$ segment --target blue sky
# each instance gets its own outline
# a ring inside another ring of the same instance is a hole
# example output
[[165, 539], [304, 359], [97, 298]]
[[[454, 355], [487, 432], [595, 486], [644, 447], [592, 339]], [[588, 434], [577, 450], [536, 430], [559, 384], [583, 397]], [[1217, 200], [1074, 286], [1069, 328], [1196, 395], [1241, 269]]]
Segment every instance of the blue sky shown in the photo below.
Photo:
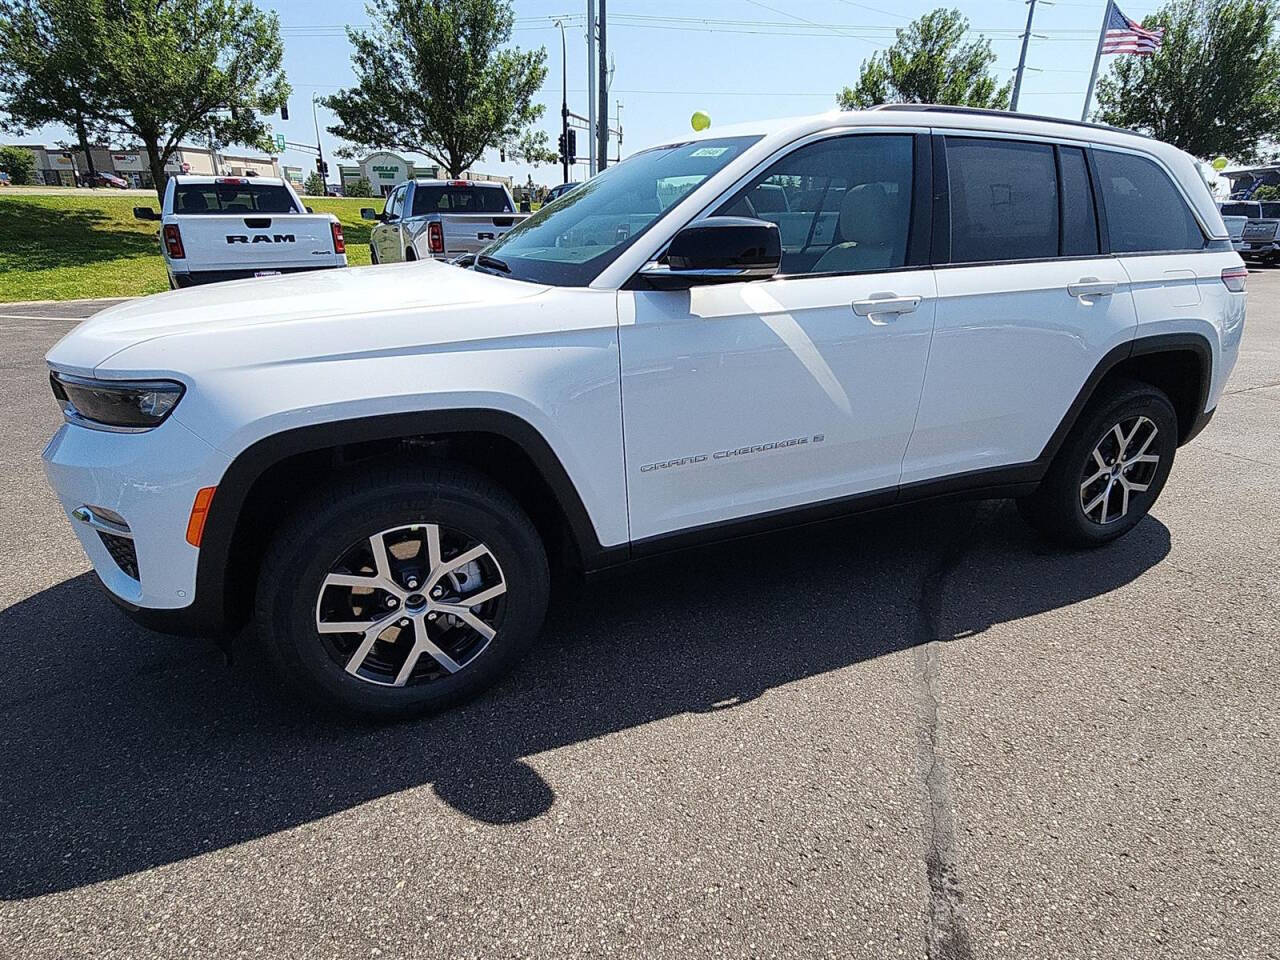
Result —
[[[693, 110], [707, 110], [714, 126], [748, 120], [820, 112], [833, 108], [836, 91], [855, 82], [862, 59], [893, 42], [893, 30], [937, 5], [929, 0], [807, 0], [803, 4], [782, 0], [609, 0], [609, 46], [615, 67], [610, 102], [622, 101], [623, 155], [687, 132]], [[316, 140], [309, 100], [354, 83], [344, 25], [368, 23], [363, 4], [346, 0], [292, 0], [259, 6], [278, 12], [285, 44], [285, 70], [293, 88], [290, 122], [273, 121], [274, 129], [301, 143]], [[1105, 0], [1039, 0], [1030, 48], [1020, 107], [1022, 111], [1078, 118]], [[559, 30], [551, 22], [558, 15], [565, 21], [570, 110], [587, 114], [586, 0], [516, 0], [514, 44], [522, 48], [547, 47], [549, 75], [540, 99], [547, 107], [542, 123], [554, 144], [559, 128], [561, 58]], [[1012, 77], [1027, 9], [1023, 0], [961, 0], [957, 4], [976, 31], [992, 38], [1001, 79]], [[495, 150], [476, 169], [524, 178], [529, 169], [513, 163], [500, 164]], [[1119, 0], [1120, 9], [1137, 20], [1156, 8], [1154, 0], [1141, 4]], [[331, 158], [339, 142], [323, 128], [334, 120], [323, 110], [319, 111], [325, 155]], [[312, 168], [315, 155], [287, 150], [283, 162]], [[536, 183], [559, 183], [559, 167], [532, 170]], [[66, 135], [50, 130], [44, 139]], [[587, 149], [580, 135], [579, 155]]]

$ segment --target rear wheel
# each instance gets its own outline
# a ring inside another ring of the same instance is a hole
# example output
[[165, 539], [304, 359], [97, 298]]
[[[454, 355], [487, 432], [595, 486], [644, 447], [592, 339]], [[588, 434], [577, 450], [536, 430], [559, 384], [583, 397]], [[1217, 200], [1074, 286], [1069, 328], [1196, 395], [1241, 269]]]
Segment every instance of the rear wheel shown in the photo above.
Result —
[[370, 242], [370, 254], [371, 264], [377, 265], [379, 262], [376, 245]]
[[1117, 384], [1090, 404], [1060, 450], [1037, 492], [1018, 502], [1021, 513], [1032, 525], [1053, 539], [1074, 546], [1097, 546], [1110, 542], [1136, 526], [1155, 503], [1167, 479], [1177, 447], [1177, 417], [1165, 393], [1146, 383], [1128, 381]]
[[482, 476], [460, 469], [435, 467], [390, 471], [380, 476], [364, 475], [320, 493], [301, 506], [274, 538], [260, 573], [257, 615], [259, 630], [284, 678], [313, 699], [347, 712], [393, 718], [417, 715], [446, 707], [478, 693], [505, 673], [536, 638], [547, 603], [548, 577], [545, 552], [533, 526], [513, 498]]

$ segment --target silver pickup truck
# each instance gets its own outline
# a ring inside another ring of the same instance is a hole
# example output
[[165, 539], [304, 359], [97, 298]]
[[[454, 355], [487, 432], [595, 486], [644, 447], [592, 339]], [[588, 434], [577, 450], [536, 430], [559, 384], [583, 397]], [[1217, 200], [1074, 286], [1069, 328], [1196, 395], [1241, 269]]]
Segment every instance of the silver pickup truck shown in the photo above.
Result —
[[477, 253], [529, 215], [517, 213], [510, 193], [503, 184], [496, 182], [457, 180], [410, 180], [396, 186], [387, 197], [383, 212], [364, 207], [360, 213], [364, 219], [377, 221], [371, 232], [371, 259], [375, 264], [424, 259], [451, 260], [461, 255]]
[[1224, 214], [1228, 207], [1238, 215], [1247, 213], [1248, 219], [1242, 229], [1237, 251], [1246, 259], [1262, 261], [1271, 264], [1280, 260], [1280, 238], [1277, 234], [1280, 227], [1280, 201], [1236, 201], [1223, 206]]

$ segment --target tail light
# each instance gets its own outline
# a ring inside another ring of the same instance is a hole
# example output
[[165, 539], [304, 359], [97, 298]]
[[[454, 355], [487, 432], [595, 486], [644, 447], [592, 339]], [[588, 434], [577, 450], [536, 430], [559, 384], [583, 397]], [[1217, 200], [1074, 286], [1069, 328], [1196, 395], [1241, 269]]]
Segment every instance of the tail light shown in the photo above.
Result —
[[175, 223], [163, 226], [163, 237], [165, 248], [171, 259], [185, 259], [185, 253], [179, 228]]
[[1245, 292], [1248, 275], [1247, 267], [1241, 265], [1222, 269], [1220, 276], [1221, 280], [1230, 292]]
[[449, 186], [458, 187], [466, 187], [471, 186], [471, 182], [467, 180], [453, 180], [449, 182]]
[[428, 224], [428, 242], [430, 253], [444, 253], [444, 245], [442, 224], [436, 220]]
[[337, 222], [331, 222], [331, 229], [334, 254], [345, 254], [345, 244], [343, 232], [341, 224]]

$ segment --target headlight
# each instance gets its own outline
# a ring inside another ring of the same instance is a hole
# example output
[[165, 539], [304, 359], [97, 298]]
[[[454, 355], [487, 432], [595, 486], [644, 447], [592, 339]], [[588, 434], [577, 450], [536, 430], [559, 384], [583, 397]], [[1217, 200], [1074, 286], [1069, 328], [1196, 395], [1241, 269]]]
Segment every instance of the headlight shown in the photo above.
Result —
[[128, 431], [150, 429], [162, 423], [177, 404], [184, 391], [183, 385], [173, 381], [117, 381], [95, 380], [51, 371], [50, 380], [54, 395], [62, 405], [65, 416], [70, 420], [104, 428]]

